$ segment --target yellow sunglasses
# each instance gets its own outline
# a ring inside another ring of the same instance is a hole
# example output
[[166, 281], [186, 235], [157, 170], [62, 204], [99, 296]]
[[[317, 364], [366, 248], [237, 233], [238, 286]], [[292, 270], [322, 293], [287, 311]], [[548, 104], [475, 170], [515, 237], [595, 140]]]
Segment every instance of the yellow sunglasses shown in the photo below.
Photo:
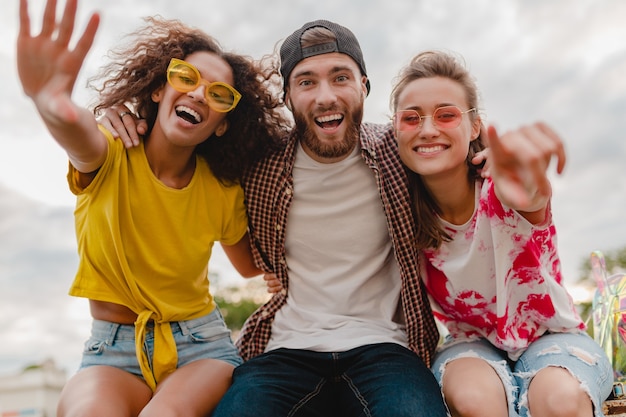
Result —
[[228, 112], [234, 109], [237, 105], [242, 96], [234, 87], [222, 82], [209, 82], [202, 78], [197, 68], [191, 64], [179, 59], [172, 58], [167, 70], [167, 81], [175, 90], [184, 93], [192, 91], [201, 85], [205, 85], [205, 96], [208, 106], [212, 109], [219, 112]]

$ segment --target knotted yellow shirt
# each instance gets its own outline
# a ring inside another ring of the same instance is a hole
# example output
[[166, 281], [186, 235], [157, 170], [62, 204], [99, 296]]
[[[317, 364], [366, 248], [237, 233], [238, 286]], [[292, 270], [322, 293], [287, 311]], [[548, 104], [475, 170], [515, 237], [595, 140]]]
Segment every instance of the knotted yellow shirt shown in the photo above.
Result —
[[[195, 174], [187, 187], [176, 190], [165, 185], [155, 177], [149, 166], [142, 143], [137, 147], [126, 149], [121, 141], [115, 140], [109, 132], [100, 126], [109, 143], [106, 160], [89, 186], [83, 189], [77, 184], [78, 172], [70, 165], [68, 176], [69, 187], [76, 196], [75, 223], [80, 261], [77, 274], [69, 291], [70, 295], [125, 305], [138, 315], [135, 325], [137, 355], [145, 380], [153, 390], [161, 379], [175, 370], [177, 365], [177, 352], [169, 322], [194, 319], [210, 313], [216, 307], [209, 291], [208, 264], [215, 240], [231, 246], [236, 243], [245, 235], [247, 224], [242, 188], [238, 186], [226, 187], [214, 177], [204, 159], [197, 157]], [[154, 320], [154, 355], [151, 368], [143, 348], [147, 322]]]

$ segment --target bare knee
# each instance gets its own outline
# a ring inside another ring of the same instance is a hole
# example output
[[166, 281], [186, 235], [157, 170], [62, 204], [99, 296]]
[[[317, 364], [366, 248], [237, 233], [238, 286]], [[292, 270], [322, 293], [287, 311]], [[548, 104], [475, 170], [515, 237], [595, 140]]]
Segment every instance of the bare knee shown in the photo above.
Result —
[[580, 382], [565, 369], [558, 367], [548, 367], [538, 372], [532, 380], [529, 386], [528, 395], [528, 405], [530, 413], [533, 417], [539, 417], [548, 416], [555, 417], [590, 416], [593, 414], [593, 408], [591, 400], [588, 394], [582, 388]]
[[448, 363], [443, 376], [443, 395], [452, 415], [456, 417], [471, 417], [475, 416], [485, 417], [493, 415], [506, 415], [508, 408], [505, 389], [500, 378], [492, 367], [484, 360], [477, 358], [460, 358]]

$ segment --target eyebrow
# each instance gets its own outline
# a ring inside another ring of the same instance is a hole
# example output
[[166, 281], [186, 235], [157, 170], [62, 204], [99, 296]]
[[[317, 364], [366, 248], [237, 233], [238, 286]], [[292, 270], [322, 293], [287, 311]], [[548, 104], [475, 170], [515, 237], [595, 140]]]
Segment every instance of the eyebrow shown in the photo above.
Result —
[[[348, 66], [335, 66], [330, 69], [327, 74], [330, 75], [345, 71], [347, 71], [353, 74], [355, 74], [354, 73], [353, 69]], [[304, 71], [294, 73], [293, 77], [295, 78], [302, 77], [311, 76], [316, 74], [316, 72], [312, 70], [302, 70]]]
[[[435, 109], [448, 106], [454, 106], [458, 107], [458, 104], [448, 103], [443, 102], [445, 103], [437, 103], [434, 108]], [[411, 106], [400, 110], [413, 110], [418, 111], [423, 110], [421, 106]]]

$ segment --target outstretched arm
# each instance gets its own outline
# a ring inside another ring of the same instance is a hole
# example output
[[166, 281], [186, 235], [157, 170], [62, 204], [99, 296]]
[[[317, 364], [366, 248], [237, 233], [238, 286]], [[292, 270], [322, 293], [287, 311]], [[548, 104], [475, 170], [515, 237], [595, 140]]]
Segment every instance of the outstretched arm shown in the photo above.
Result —
[[536, 123], [504, 134], [500, 137], [494, 127], [490, 126], [487, 131], [487, 141], [489, 148], [489, 170], [494, 182], [496, 194], [502, 203], [516, 210], [533, 224], [541, 223], [545, 218], [545, 209], [551, 197], [551, 185], [547, 175], [547, 170], [553, 157], [557, 158], [557, 173], [562, 173], [566, 160], [564, 146], [558, 135], [544, 123]]
[[94, 13], [91, 17], [85, 30], [78, 40], [74, 49], [70, 51], [69, 44], [73, 33], [77, 6], [77, 0], [67, 0], [61, 22], [56, 22], [56, 0], [48, 0], [44, 13], [41, 31], [37, 36], [31, 36], [31, 31], [27, 0], [20, 0], [20, 25], [17, 42], [17, 61], [19, 77], [25, 94], [32, 99], [44, 122], [54, 138], [67, 153], [71, 163], [78, 171], [86, 173], [94, 171], [100, 167], [106, 155], [107, 141], [98, 129], [94, 116], [88, 109], [79, 107], [71, 101], [71, 94], [84, 59], [91, 47], [99, 24], [99, 15]]

